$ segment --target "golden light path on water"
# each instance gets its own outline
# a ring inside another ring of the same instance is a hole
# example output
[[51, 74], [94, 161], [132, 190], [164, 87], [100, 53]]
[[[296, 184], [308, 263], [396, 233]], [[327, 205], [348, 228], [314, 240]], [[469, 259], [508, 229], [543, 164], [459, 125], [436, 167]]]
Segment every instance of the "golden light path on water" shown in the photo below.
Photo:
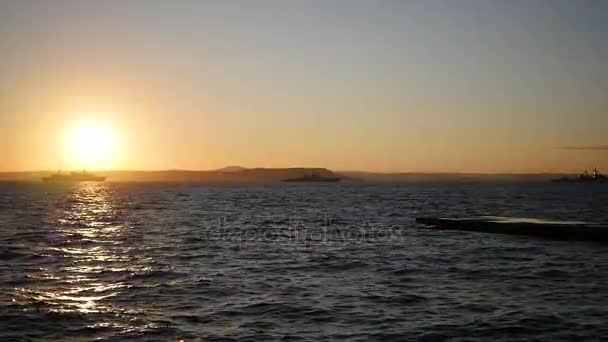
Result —
[[32, 286], [16, 289], [15, 303], [34, 305], [36, 311], [67, 315], [73, 314], [86, 317], [91, 323], [89, 328], [109, 328], [130, 332], [143, 332], [154, 327], [147, 322], [132, 317], [142, 316], [145, 311], [141, 308], [137, 309], [131, 302], [115, 299], [133, 285], [130, 277], [135, 273], [145, 273], [151, 269], [145, 264], [151, 260], [137, 255], [133, 241], [138, 239], [121, 215], [125, 204], [115, 197], [111, 185], [102, 183], [79, 183], [71, 185], [52, 185], [65, 188], [51, 190], [66, 193], [59, 196], [54, 207], [50, 209], [44, 223], [48, 228], [35, 247], [38, 255], [49, 261], [27, 276], [33, 281]]
[[506, 339], [517, 340], [593, 340], [606, 335], [606, 292], [608, 261], [608, 245], [465, 232], [459, 233], [416, 227], [411, 218], [423, 211], [439, 217], [468, 216], [477, 210], [499, 217], [524, 217], [533, 212], [557, 220], [608, 221], [604, 203], [608, 203], [608, 189], [529, 183], [467, 184], [430, 184], [258, 185], [222, 185], [135, 183], [52, 184], [0, 182], [0, 323], [0, 341], [178, 340], [249, 341], [273, 340], [402, 340], [410, 337], [421, 340], [469, 339], [472, 335], [478, 341]]

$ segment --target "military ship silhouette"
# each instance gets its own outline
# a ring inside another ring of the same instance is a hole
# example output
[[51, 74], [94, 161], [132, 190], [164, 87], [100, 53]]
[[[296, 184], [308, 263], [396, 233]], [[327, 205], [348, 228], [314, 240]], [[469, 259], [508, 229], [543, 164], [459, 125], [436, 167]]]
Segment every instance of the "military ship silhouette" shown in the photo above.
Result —
[[320, 175], [315, 173], [315, 174], [306, 175], [302, 177], [285, 179], [282, 181], [287, 182], [338, 182], [342, 179], [341, 178], [335, 177], [324, 177]]
[[101, 182], [105, 181], [106, 177], [102, 176], [97, 176], [84, 170], [82, 172], [78, 172], [62, 173], [59, 171], [56, 173], [46, 177], [42, 177], [42, 181], [47, 183], [52, 182]]
[[567, 183], [571, 182], [584, 183], [608, 183], [608, 177], [599, 173], [597, 169], [594, 169], [592, 175], [586, 170], [576, 178], [571, 178], [565, 176], [557, 179], [553, 179], [552, 182], [557, 183]]

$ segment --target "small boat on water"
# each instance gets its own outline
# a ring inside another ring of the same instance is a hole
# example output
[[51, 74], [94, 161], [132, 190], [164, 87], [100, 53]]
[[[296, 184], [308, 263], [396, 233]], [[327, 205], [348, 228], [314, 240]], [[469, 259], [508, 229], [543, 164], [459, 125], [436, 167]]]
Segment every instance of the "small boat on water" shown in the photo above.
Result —
[[313, 174], [309, 175], [306, 175], [302, 177], [292, 178], [286, 179], [282, 181], [286, 182], [338, 182], [342, 179], [341, 178], [335, 177], [324, 177], [318, 174]]
[[553, 183], [570, 183], [574, 182], [579, 183], [608, 183], [608, 177], [599, 173], [597, 169], [594, 169], [592, 175], [585, 169], [584, 173], [575, 178], [566, 177], [566, 176], [552, 180]]
[[49, 183], [52, 182], [101, 182], [105, 181], [106, 177], [102, 176], [98, 176], [83, 170], [82, 172], [78, 172], [62, 173], [59, 171], [56, 173], [46, 177], [43, 177], [41, 181]]

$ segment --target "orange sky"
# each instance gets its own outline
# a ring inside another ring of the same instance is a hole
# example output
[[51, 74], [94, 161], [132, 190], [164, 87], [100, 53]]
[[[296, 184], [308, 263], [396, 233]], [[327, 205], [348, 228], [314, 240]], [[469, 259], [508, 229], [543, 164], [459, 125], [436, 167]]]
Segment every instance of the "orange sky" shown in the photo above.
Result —
[[[524, 8], [504, 2], [462, 6], [424, 2], [380, 6], [365, 1], [318, 3], [319, 7], [280, 4], [233, 7], [229, 4], [183, 3], [173, 5], [157, 3], [139, 9], [136, 3], [57, 0], [52, 3], [11, 1], [0, 3], [0, 51], [7, 51], [0, 66], [0, 171], [72, 169], [209, 169], [232, 165], [255, 167], [319, 166], [339, 170], [430, 172], [577, 172], [595, 167], [608, 170], [607, 70], [608, 50], [601, 34], [606, 30], [604, 10], [575, 8], [573, 3], [559, 1], [559, 10], [549, 10], [543, 2]], [[70, 131], [81, 122], [95, 122], [112, 133], [114, 140], [110, 155], [85, 157], [76, 153]], [[576, 18], [582, 9], [590, 11], [584, 21]], [[598, 146], [590, 149], [562, 149], [566, 146]]]

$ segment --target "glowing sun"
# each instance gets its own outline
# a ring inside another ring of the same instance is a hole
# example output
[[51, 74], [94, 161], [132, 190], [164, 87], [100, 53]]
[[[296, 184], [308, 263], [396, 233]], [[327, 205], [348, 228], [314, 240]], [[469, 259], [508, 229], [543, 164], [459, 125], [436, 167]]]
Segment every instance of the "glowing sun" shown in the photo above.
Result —
[[97, 169], [95, 170], [111, 168], [116, 140], [113, 130], [108, 126], [98, 122], [82, 122], [70, 129], [67, 134], [66, 139], [66, 147], [71, 164], [76, 168]]

